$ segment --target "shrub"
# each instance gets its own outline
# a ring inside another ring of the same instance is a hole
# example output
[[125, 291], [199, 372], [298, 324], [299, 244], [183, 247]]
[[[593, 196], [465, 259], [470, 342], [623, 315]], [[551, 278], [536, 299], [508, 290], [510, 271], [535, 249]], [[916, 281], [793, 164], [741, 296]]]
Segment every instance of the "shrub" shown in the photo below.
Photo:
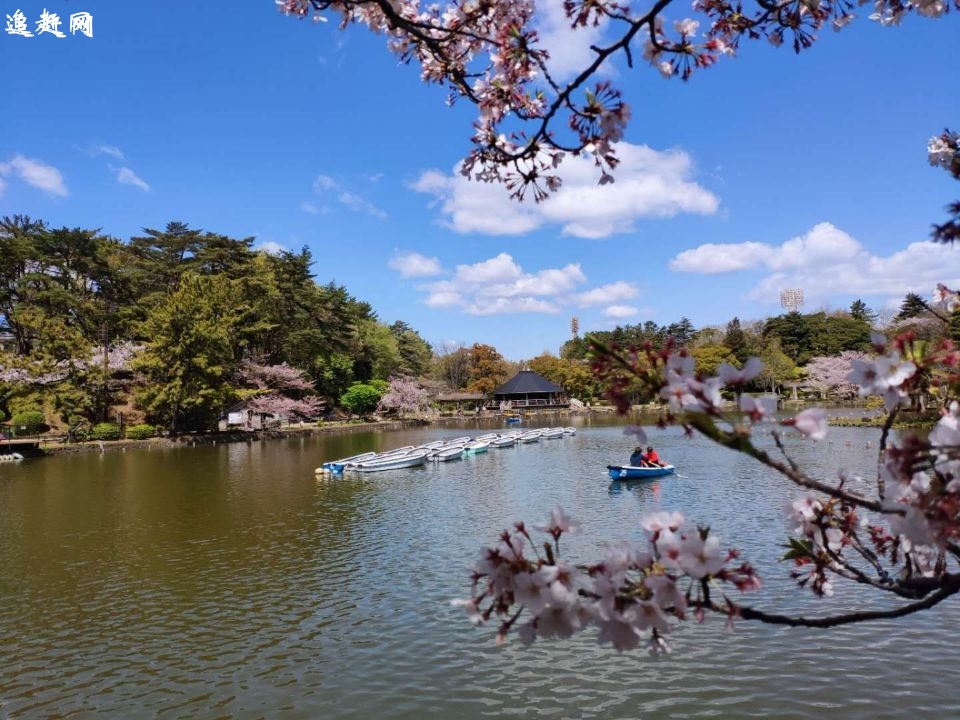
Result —
[[95, 425], [91, 430], [88, 436], [90, 440], [104, 441], [119, 440], [121, 436], [121, 432], [120, 428], [117, 424], [105, 422]]
[[139, 424], [128, 427], [125, 432], [126, 438], [134, 440], [143, 440], [156, 436], [156, 428], [149, 424]]
[[14, 432], [18, 434], [34, 434], [50, 429], [44, 422], [44, 416], [42, 412], [36, 411], [23, 411], [13, 415], [10, 420], [10, 424]]

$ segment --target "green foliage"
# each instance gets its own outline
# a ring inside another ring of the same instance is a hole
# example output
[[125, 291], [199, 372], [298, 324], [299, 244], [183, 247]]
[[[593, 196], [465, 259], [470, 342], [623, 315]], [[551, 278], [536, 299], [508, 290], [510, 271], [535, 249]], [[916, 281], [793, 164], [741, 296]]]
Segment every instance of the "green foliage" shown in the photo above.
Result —
[[899, 313], [894, 318], [895, 321], [900, 321], [925, 314], [928, 310], [927, 305], [923, 299], [915, 293], [908, 293], [905, 297], [901, 305]]
[[345, 354], [339, 353], [332, 353], [325, 357], [321, 356], [317, 357], [314, 362], [313, 375], [318, 392], [324, 396], [336, 398], [343, 394], [354, 381], [354, 364], [352, 358]]
[[139, 394], [138, 400], [150, 416], [157, 419], [174, 433], [192, 429], [208, 429], [214, 425], [221, 409], [227, 404], [233, 393], [229, 381], [239, 359], [239, 327], [244, 311], [235, 292], [239, 283], [222, 276], [204, 276], [188, 273], [181, 277], [178, 289], [155, 304], [143, 325], [143, 333], [149, 340], [145, 350], [135, 360], [132, 366], [147, 377], [149, 383]]
[[396, 339], [399, 356], [399, 364], [397, 370], [399, 374], [414, 377], [422, 377], [428, 372], [433, 353], [431, 347], [419, 334], [403, 321], [396, 321], [389, 329]]
[[735, 317], [727, 324], [725, 334], [723, 340], [723, 344], [729, 348], [732, 354], [736, 357], [738, 365], [742, 365], [751, 355], [751, 348], [748, 342], [747, 336], [741, 327], [739, 318]]
[[763, 333], [764, 339], [768, 340], [773, 337], [779, 338], [782, 350], [795, 364], [806, 365], [812, 357], [826, 357], [838, 355], [845, 350], [865, 351], [870, 345], [870, 325], [866, 320], [857, 319], [846, 313], [829, 314], [822, 312], [803, 315], [797, 312], [791, 312], [765, 321]]
[[766, 382], [771, 392], [776, 392], [786, 382], [797, 379], [798, 369], [793, 360], [782, 351], [779, 338], [773, 337], [768, 340], [760, 354], [763, 365], [760, 375], [760, 379]]
[[127, 439], [136, 440], [142, 440], [154, 437], [157, 433], [157, 429], [153, 425], [147, 424], [138, 424], [126, 428], [125, 435]]
[[112, 441], [121, 439], [121, 430], [118, 424], [107, 422], [95, 424], [88, 434], [88, 439], [96, 441]]
[[582, 401], [593, 401], [600, 393], [599, 384], [593, 374], [589, 365], [582, 361], [559, 358], [545, 353], [527, 362], [528, 367], [550, 381], [564, 389], [569, 395]]
[[18, 434], [24, 435], [35, 434], [46, 431], [49, 427], [44, 423], [45, 418], [42, 412], [34, 410], [15, 412], [10, 419], [10, 425], [14, 431]]
[[374, 411], [383, 395], [386, 391], [386, 387], [378, 387], [373, 384], [361, 383], [354, 383], [340, 398], [340, 405], [352, 413], [360, 415], [366, 414]]
[[877, 320], [878, 314], [870, 308], [861, 300], [857, 299], [851, 304], [850, 311], [850, 315], [853, 319], [865, 322], [871, 325]]
[[721, 363], [726, 362], [733, 365], [738, 365], [737, 358], [727, 346], [723, 345], [708, 345], [694, 348], [692, 352], [696, 365], [696, 371], [698, 374], [715, 375]]

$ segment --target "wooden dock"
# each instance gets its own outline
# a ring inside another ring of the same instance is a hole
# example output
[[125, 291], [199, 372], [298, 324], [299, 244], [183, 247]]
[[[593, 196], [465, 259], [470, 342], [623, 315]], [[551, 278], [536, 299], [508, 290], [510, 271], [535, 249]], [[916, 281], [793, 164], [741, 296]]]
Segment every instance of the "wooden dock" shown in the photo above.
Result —
[[30, 456], [35, 456], [43, 454], [40, 448], [41, 442], [39, 439], [4, 439], [0, 441], [0, 455], [7, 455], [16, 452]]

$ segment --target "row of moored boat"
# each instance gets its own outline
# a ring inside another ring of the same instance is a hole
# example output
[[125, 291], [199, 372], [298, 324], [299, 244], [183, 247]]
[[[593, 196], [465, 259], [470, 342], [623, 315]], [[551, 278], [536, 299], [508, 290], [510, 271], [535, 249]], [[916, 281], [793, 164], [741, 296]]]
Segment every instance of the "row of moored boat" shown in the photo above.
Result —
[[373, 472], [414, 467], [430, 462], [447, 462], [482, 453], [491, 448], [507, 448], [519, 444], [528, 444], [575, 434], [575, 427], [557, 427], [526, 430], [512, 430], [500, 433], [492, 433], [475, 437], [464, 436], [452, 439], [434, 441], [420, 446], [407, 446], [380, 453], [370, 452], [324, 463], [315, 470], [316, 474], [340, 474], [346, 472]]

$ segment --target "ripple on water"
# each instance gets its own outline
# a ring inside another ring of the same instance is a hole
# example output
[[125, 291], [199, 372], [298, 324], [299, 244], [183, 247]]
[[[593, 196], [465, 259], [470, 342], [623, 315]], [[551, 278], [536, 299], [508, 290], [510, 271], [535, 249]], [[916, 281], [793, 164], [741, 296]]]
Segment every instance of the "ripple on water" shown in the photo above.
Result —
[[[312, 470], [324, 459], [385, 445], [409, 444], [438, 433], [417, 433], [307, 441], [52, 459], [27, 464], [0, 483], [0, 630], [0, 685], [0, 717], [125, 717], [547, 718], [879, 718], [960, 716], [951, 668], [960, 658], [952, 638], [960, 628], [954, 614], [942, 609], [894, 623], [846, 627], [826, 632], [740, 625], [732, 635], [718, 621], [674, 631], [674, 654], [661, 658], [598, 647], [590, 634], [563, 643], [494, 647], [492, 629], [474, 629], [447, 600], [468, 594], [468, 570], [480, 547], [518, 519], [539, 523], [559, 503], [581, 521], [588, 533], [563, 545], [565, 556], [582, 559], [596, 555], [601, 539], [640, 539], [639, 518], [652, 509], [682, 509], [690, 519], [705, 521], [761, 568], [767, 589], [762, 601], [774, 609], [819, 612], [873, 602], [854, 589], [840, 588], [831, 605], [796, 596], [777, 557], [784, 527], [780, 508], [794, 493], [744, 458], [670, 431], [654, 435], [659, 451], [687, 476], [642, 484], [610, 483], [604, 466], [624, 459], [630, 448], [619, 427], [586, 427], [575, 436], [409, 471], [317, 481]], [[870, 470], [870, 455], [840, 432], [837, 443], [851, 472]], [[805, 462], [822, 461], [815, 445], [788, 440]]]

